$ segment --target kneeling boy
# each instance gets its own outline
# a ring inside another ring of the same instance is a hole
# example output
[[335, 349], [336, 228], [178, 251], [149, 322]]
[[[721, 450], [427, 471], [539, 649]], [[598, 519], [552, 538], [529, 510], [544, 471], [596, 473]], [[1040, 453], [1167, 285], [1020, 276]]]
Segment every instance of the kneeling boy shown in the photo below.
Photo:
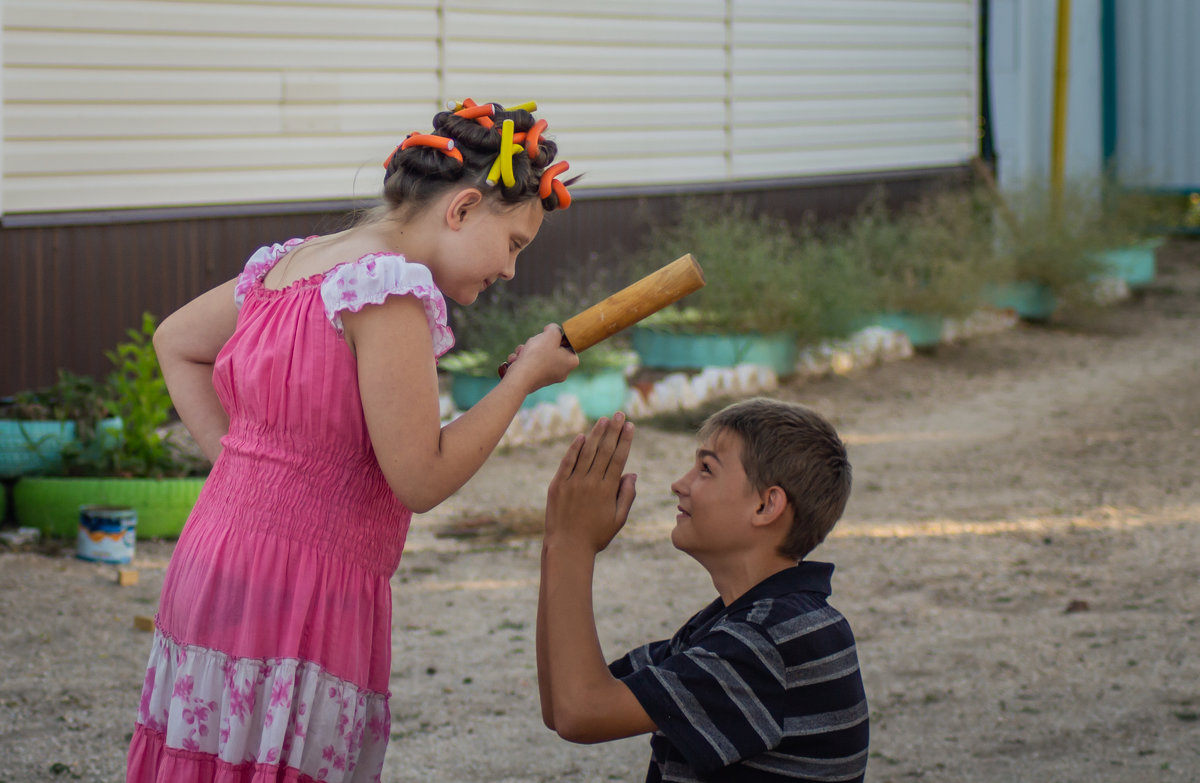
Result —
[[713, 415], [701, 428], [693, 466], [670, 487], [679, 500], [672, 542], [708, 570], [719, 597], [693, 617], [671, 639], [647, 644], [606, 666], [596, 632], [591, 593], [594, 560], [624, 525], [634, 498], [636, 475], [623, 473], [634, 429], [619, 412], [572, 442], [548, 490], [537, 628], [537, 660], [544, 723], [567, 740], [591, 744], [653, 731], [648, 781], [863, 781], [867, 761], [868, 711], [853, 636], [845, 618], [827, 603], [833, 565], [803, 559], [827, 536], [844, 510], [850, 492], [851, 471], [841, 439], [828, 421], [804, 406], [760, 398], [737, 403]]

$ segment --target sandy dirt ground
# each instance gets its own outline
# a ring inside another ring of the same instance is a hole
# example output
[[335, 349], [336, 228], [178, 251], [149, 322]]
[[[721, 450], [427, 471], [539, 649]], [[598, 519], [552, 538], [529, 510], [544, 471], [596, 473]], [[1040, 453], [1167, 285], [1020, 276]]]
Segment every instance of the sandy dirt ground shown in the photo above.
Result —
[[[833, 600], [857, 632], [873, 725], [868, 781], [1200, 782], [1200, 242], [1174, 242], [1160, 253], [1159, 278], [1149, 290], [1101, 311], [1030, 325], [853, 374], [788, 385], [777, 396], [809, 403], [831, 418], [849, 443], [856, 487], [845, 519], [813, 557], [837, 563]], [[649, 758], [646, 736], [588, 748], [565, 743], [543, 728], [538, 715], [533, 646], [539, 548], [536, 532], [546, 486], [565, 445], [557, 442], [498, 453], [458, 496], [414, 522], [408, 550], [394, 581], [392, 740], [385, 781], [640, 781]], [[76, 560], [72, 546], [0, 554], [0, 781], [120, 781], [151, 635], [133, 628], [133, 617], [153, 614], [171, 543], [142, 541], [137, 546], [138, 585], [119, 587], [112, 567]], [[600, 560], [596, 590], [601, 639], [610, 658], [643, 641], [666, 635], [715, 594], [703, 570], [668, 544], [674, 505], [668, 484], [685, 468], [695, 444], [689, 433], [642, 424], [629, 465], [639, 476], [639, 497], [626, 530]]]

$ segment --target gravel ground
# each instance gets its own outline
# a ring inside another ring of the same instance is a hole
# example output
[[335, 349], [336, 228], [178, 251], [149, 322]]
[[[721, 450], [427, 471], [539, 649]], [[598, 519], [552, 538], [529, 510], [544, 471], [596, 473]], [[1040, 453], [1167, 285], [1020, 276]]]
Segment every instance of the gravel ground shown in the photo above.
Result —
[[[1200, 781], [1200, 393], [1200, 242], [1174, 242], [1160, 253], [1160, 277], [1150, 289], [1105, 310], [1011, 330], [880, 367], [784, 387], [777, 395], [811, 404], [833, 419], [849, 445], [857, 485], [845, 518], [814, 557], [838, 563], [833, 600], [856, 629], [873, 721], [868, 781]], [[647, 737], [589, 747], [569, 745], [544, 729], [538, 718], [533, 643], [539, 545], [536, 535], [546, 486], [566, 441], [499, 452], [456, 498], [417, 520], [394, 586], [393, 734], [385, 781], [639, 781], [649, 758]], [[151, 636], [134, 628], [133, 617], [153, 614], [171, 542], [140, 541], [137, 548], [138, 585], [119, 587], [112, 567], [75, 560], [70, 545], [0, 555], [0, 781], [119, 781]], [[668, 544], [674, 504], [668, 488], [695, 448], [691, 435], [643, 422], [629, 465], [639, 475], [639, 497], [627, 528], [600, 561], [596, 594], [601, 637], [611, 657], [649, 638], [663, 637], [715, 594], [703, 570]]]

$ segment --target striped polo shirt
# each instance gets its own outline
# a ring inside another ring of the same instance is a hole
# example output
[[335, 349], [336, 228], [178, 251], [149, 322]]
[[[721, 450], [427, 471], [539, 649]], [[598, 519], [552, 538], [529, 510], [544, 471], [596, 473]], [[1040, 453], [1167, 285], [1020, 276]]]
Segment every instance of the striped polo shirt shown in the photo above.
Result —
[[863, 781], [867, 762], [868, 740], [868, 710], [852, 632], [846, 619], [828, 603], [833, 565], [803, 561], [764, 580], [726, 608], [719, 598], [692, 618], [670, 640], [646, 644], [609, 665], [611, 672], [629, 687], [658, 728], [651, 738], [652, 756], [646, 783], [661, 781]]

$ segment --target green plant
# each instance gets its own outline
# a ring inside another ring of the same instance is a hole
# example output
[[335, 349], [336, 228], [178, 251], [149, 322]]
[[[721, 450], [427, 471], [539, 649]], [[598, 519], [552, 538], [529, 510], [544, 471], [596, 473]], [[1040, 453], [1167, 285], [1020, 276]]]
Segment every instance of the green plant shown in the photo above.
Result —
[[23, 420], [52, 420], [76, 422], [77, 431], [86, 436], [93, 432], [98, 422], [112, 415], [111, 403], [103, 386], [89, 376], [79, 375], [60, 369], [55, 384], [38, 389], [19, 392], [0, 407], [0, 418]]
[[792, 332], [801, 340], [820, 335], [821, 330], [819, 305], [805, 281], [814, 271], [806, 263], [803, 247], [790, 225], [764, 215], [753, 215], [746, 206], [729, 200], [714, 207], [692, 201], [684, 202], [678, 221], [651, 230], [646, 244], [632, 259], [637, 274], [647, 273], [688, 252], [693, 252], [704, 271], [706, 285], [678, 305], [667, 309], [646, 323], [681, 331], [770, 332]]
[[881, 192], [874, 192], [839, 234], [840, 250], [861, 265], [857, 278], [863, 281], [875, 310], [886, 312], [962, 317], [977, 309], [985, 284], [1002, 279], [1004, 270], [990, 250], [990, 220], [985, 201], [972, 189], [938, 191], [927, 194], [894, 214], [888, 211]]
[[1090, 283], [1103, 271], [1103, 263], [1095, 253], [1109, 246], [1115, 236], [1104, 228], [1104, 215], [1097, 189], [1078, 183], [1071, 183], [1056, 200], [1047, 187], [1028, 186], [1007, 197], [1006, 220], [997, 223], [997, 253], [1008, 263], [1010, 280], [1038, 282], [1050, 289], [1062, 303], [1077, 305], [1086, 303], [1090, 296]]
[[123, 438], [118, 448], [108, 451], [113, 473], [120, 475], [168, 475], [184, 470], [158, 430], [168, 421], [173, 406], [151, 341], [157, 322], [151, 314], [144, 313], [140, 330], [127, 329], [128, 341], [118, 344], [115, 350], [105, 353], [115, 368], [108, 380], [115, 404], [123, 422]]
[[[452, 324], [458, 347], [439, 361], [439, 367], [446, 371], [491, 377], [495, 376], [498, 368], [515, 348], [553, 322], [560, 323], [600, 297], [593, 286], [582, 292], [570, 286], [561, 286], [550, 294], [534, 295], [515, 295], [504, 289], [498, 289], [470, 307], [455, 309]], [[604, 369], [629, 367], [634, 359], [623, 347], [622, 339], [619, 335], [581, 353], [579, 371], [592, 372]]]

